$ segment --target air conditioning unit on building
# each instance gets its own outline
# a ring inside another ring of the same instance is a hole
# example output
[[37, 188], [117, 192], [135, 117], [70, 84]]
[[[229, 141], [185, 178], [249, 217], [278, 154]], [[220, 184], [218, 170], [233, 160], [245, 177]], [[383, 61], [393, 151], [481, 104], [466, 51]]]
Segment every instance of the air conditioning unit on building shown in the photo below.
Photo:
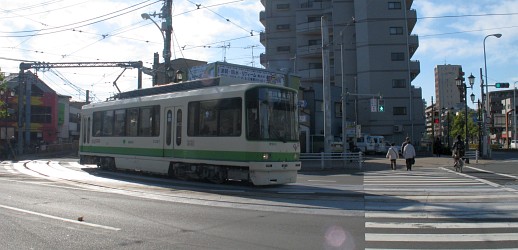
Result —
[[401, 125], [394, 125], [393, 130], [393, 132], [398, 133], [403, 132], [403, 126]]

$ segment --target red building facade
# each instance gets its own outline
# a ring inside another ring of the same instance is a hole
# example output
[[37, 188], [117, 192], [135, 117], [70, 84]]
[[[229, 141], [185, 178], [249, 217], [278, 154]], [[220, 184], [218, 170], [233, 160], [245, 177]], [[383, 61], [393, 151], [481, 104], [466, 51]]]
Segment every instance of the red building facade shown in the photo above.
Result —
[[[12, 74], [6, 77], [7, 82], [6, 91], [8, 93], [14, 92], [14, 96], [9, 95], [3, 100], [5, 104], [4, 109], [8, 110], [8, 116], [0, 120], [0, 125], [3, 133], [1, 138], [10, 138], [12, 135], [19, 139], [18, 135], [21, 131], [24, 141], [24, 145], [28, 146], [37, 145], [41, 143], [52, 143], [56, 142], [58, 133], [58, 94], [31, 72], [27, 71], [24, 76], [25, 90], [22, 100], [24, 108], [20, 112], [18, 104], [20, 100], [19, 95], [19, 74]], [[20, 114], [22, 123], [20, 128], [19, 123]], [[29, 119], [31, 123], [24, 123]], [[30, 105], [29, 109], [26, 108]]]

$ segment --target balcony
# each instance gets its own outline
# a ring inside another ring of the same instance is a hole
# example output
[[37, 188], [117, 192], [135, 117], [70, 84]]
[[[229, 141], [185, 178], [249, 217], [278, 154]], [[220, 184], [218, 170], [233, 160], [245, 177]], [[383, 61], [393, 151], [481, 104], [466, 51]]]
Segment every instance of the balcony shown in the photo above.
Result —
[[416, 60], [410, 60], [409, 64], [409, 68], [411, 77], [411, 80], [413, 80], [419, 75], [420, 71], [420, 61]]
[[417, 21], [417, 13], [415, 9], [411, 9], [407, 11], [407, 16], [408, 28], [409, 32], [411, 32], [415, 26]]
[[266, 67], [267, 61], [267, 55], [263, 53], [261, 53], [260, 56], [260, 64], [265, 67]]
[[309, 46], [302, 46], [297, 48], [297, 56], [302, 58], [321, 57], [322, 55], [322, 50], [321, 45], [311, 45]]
[[297, 24], [296, 28], [297, 34], [301, 35], [303, 34], [308, 35], [312, 35], [320, 34], [321, 32], [321, 22], [319, 21], [315, 21], [313, 22], [309, 22], [298, 24]]
[[409, 44], [410, 58], [411, 58], [419, 46], [419, 40], [417, 35], [410, 35], [409, 38]]
[[263, 26], [267, 25], [265, 24], [266, 18], [266, 12], [264, 11], [260, 11], [259, 15], [259, 19], [260, 21], [263, 25]]
[[307, 80], [313, 80], [322, 79], [323, 75], [323, 70], [321, 69], [306, 69], [304, 70], [298, 70], [297, 75], [299, 75], [302, 79]]
[[310, 9], [315, 10], [323, 10], [332, 8], [333, 5], [332, 5], [331, 1], [325, 1], [327, 2], [320, 1], [320, 2], [309, 0], [307, 1], [302, 1], [300, 4], [300, 8], [306, 10]]
[[264, 46], [266, 46], [266, 33], [262, 32], [260, 32], [260, 43]]

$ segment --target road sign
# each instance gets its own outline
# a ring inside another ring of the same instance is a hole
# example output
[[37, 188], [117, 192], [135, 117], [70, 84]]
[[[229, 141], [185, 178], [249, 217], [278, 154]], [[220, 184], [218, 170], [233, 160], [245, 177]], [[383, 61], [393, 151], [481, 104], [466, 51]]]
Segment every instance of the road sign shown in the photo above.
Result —
[[378, 103], [376, 98], [372, 98], [370, 101], [371, 112], [378, 112]]

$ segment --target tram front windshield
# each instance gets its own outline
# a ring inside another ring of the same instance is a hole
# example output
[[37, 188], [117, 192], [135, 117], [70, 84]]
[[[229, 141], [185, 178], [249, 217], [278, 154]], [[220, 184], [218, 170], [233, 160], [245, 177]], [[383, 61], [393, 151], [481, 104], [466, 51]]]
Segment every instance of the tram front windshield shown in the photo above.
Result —
[[270, 140], [287, 142], [288, 141], [298, 141], [298, 130], [296, 104], [296, 92], [282, 89], [263, 87], [249, 90], [246, 94], [247, 138], [250, 140]]

